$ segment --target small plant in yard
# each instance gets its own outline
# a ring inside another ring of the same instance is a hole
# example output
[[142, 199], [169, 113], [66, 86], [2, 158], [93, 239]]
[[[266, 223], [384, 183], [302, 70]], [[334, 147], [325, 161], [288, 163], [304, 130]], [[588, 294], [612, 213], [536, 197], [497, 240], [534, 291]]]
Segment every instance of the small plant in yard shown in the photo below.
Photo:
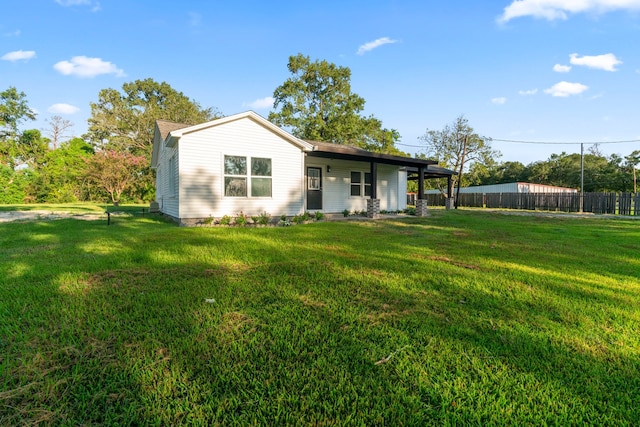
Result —
[[231, 225], [232, 221], [232, 217], [228, 215], [224, 215], [224, 216], [220, 218], [219, 223], [221, 225]]
[[416, 216], [416, 208], [414, 207], [407, 207], [404, 211], [405, 214], [410, 215]]
[[324, 217], [324, 213], [320, 212], [321, 211], [316, 211], [314, 215], [316, 221], [321, 221]]
[[248, 222], [248, 216], [241, 211], [240, 211], [235, 218], [234, 223], [238, 226], [246, 226]]
[[279, 226], [290, 226], [291, 224], [286, 214], [282, 214], [277, 224]]
[[255, 215], [252, 215], [251, 218], [252, 223], [257, 225], [259, 220], [259, 216]]
[[211, 215], [208, 217], [201, 221], [205, 225], [210, 225], [214, 223], [214, 219]]
[[344, 217], [348, 217], [351, 213], [348, 209], [344, 209], [342, 212], [342, 213]]
[[258, 221], [256, 222], [260, 225], [267, 225], [270, 223], [271, 219], [271, 215], [269, 214], [265, 211], [266, 212], [262, 212], [258, 217]]

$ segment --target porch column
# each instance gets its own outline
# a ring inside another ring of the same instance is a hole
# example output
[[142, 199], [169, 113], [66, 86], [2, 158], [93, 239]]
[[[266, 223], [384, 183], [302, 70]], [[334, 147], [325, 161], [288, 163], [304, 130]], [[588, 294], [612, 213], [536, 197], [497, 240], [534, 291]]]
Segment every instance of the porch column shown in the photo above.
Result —
[[447, 177], [447, 197], [445, 201], [445, 208], [448, 209], [453, 209], [455, 204], [455, 200], [453, 196], [453, 192], [452, 177], [453, 176], [449, 175]]
[[425, 198], [424, 177], [424, 171], [425, 173], [424, 167], [419, 167], [418, 170], [419, 175], [418, 178], [418, 196], [416, 202], [416, 216], [421, 217], [428, 216], [427, 201]]
[[371, 183], [371, 195], [369, 199], [367, 199], [367, 217], [371, 218], [375, 218], [379, 217], [380, 213], [380, 201], [377, 197], [377, 163], [371, 161], [370, 165]]

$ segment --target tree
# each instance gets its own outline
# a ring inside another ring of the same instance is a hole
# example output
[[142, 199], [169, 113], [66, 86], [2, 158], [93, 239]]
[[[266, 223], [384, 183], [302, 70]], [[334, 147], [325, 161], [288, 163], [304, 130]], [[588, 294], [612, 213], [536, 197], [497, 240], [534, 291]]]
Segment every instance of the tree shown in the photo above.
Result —
[[289, 127], [294, 135], [302, 139], [322, 141], [351, 145], [378, 152], [401, 154], [394, 145], [399, 138], [398, 131], [382, 128], [382, 123], [373, 116], [365, 117], [359, 114], [364, 110], [365, 99], [352, 92], [350, 83], [351, 73], [350, 68], [338, 66], [325, 60], [312, 62], [308, 56], [299, 55], [289, 57], [288, 68], [292, 76], [274, 91], [274, 110], [269, 115], [269, 120], [282, 127]]
[[61, 144], [58, 149], [47, 151], [44, 165], [40, 169], [31, 195], [39, 202], [65, 203], [88, 199], [89, 189], [85, 179], [85, 171], [88, 159], [93, 155], [94, 151], [92, 147], [81, 138], [74, 138]]
[[181, 92], [177, 91], [165, 82], [159, 83], [149, 78], [124, 84], [122, 88], [123, 94], [112, 88], [100, 90], [97, 103], [91, 103], [91, 116], [88, 120], [89, 128], [85, 139], [95, 146], [120, 151], [127, 151], [133, 154], [150, 156], [152, 147], [155, 121], [160, 119], [193, 125], [205, 122], [219, 115], [211, 108], [203, 108], [196, 102], [190, 99]]
[[24, 91], [19, 93], [15, 87], [9, 87], [8, 89], [0, 93], [0, 126], [7, 128], [2, 131], [14, 137], [18, 134], [18, 125], [22, 122], [28, 120], [35, 120], [36, 114], [28, 105]]
[[[460, 183], [463, 178], [463, 173], [476, 162], [490, 164], [495, 158], [500, 156], [499, 152], [493, 150], [490, 145], [490, 138], [480, 136], [469, 126], [468, 120], [461, 114], [452, 124], [446, 125], [444, 129], [439, 131], [427, 129], [426, 133], [419, 138], [425, 145], [424, 154], [429, 157], [438, 159], [439, 163], [458, 172], [458, 176], [452, 176], [453, 184], [460, 188]], [[457, 208], [458, 197], [456, 197], [456, 206]]]
[[140, 175], [142, 170], [148, 163], [148, 159], [143, 156], [137, 156], [130, 153], [112, 150], [104, 150], [97, 153], [87, 160], [87, 164], [86, 177], [92, 184], [104, 190], [108, 193], [113, 204], [116, 205], [120, 202], [122, 196], [125, 191], [133, 187], [136, 180]]
[[71, 121], [64, 119], [61, 116], [55, 115], [45, 121], [49, 124], [49, 128], [47, 129], [51, 142], [53, 150], [57, 149], [63, 138], [67, 138], [68, 136], [67, 131], [73, 127], [73, 123]]
[[15, 87], [9, 87], [8, 89], [0, 93], [0, 163], [12, 169], [17, 165], [16, 156], [17, 141], [20, 135], [18, 128], [19, 124], [28, 120], [35, 120], [36, 114], [29, 106], [24, 92], [18, 92]]
[[49, 140], [43, 137], [40, 131], [35, 129], [25, 131], [20, 135], [15, 144], [15, 156], [14, 160], [17, 165], [24, 165], [34, 170], [36, 170], [42, 166], [45, 162], [45, 157], [49, 148], [48, 149]]
[[149, 78], [124, 84], [121, 92], [111, 88], [100, 90], [98, 103], [91, 103], [92, 116], [88, 119], [89, 129], [84, 138], [97, 148], [131, 154], [135, 156], [144, 156], [147, 160], [147, 166], [141, 170], [141, 176], [133, 183], [134, 191], [143, 201], [153, 198], [153, 184], [154, 174], [150, 167], [155, 121], [161, 119], [192, 125], [206, 122], [220, 115], [211, 108], [203, 108], [196, 102], [174, 89], [165, 82], [159, 83]]

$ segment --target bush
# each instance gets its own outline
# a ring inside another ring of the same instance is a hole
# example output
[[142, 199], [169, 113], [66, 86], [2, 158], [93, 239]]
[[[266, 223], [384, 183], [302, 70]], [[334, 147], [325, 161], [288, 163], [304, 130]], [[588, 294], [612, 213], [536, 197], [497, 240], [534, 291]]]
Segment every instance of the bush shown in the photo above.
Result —
[[405, 214], [410, 215], [416, 215], [416, 208], [414, 207], [407, 207], [404, 211]]
[[324, 218], [324, 214], [322, 212], [318, 211], [316, 211], [315, 214], [315, 220], [318, 221], [322, 220]]
[[267, 225], [269, 224], [271, 219], [271, 215], [266, 212], [262, 212], [258, 217], [257, 223], [261, 225]]
[[348, 217], [350, 215], [350, 211], [348, 209], [344, 209], [342, 212], [342, 213], [344, 217]]
[[220, 219], [219, 224], [222, 225], [231, 225], [232, 217], [228, 215], [225, 215]]

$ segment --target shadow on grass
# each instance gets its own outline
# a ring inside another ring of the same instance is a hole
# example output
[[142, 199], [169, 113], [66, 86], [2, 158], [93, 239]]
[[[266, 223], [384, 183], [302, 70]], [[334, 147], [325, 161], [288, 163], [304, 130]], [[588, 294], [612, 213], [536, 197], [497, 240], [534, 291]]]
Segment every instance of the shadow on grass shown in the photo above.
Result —
[[[507, 264], [491, 264], [493, 259], [518, 259], [510, 245], [525, 246], [502, 237], [494, 255], [476, 239], [474, 228], [454, 220], [348, 224], [329, 224], [277, 229], [180, 229], [152, 218], [123, 221], [110, 228], [101, 223], [61, 221], [4, 228], [13, 244], [3, 247], [2, 300], [3, 348], [8, 357], [0, 363], [11, 375], [2, 382], [0, 422], [22, 420], [58, 423], [144, 424], [361, 423], [367, 424], [516, 423], [633, 422], [638, 416], [638, 395], [628, 391], [640, 388], [638, 355], [623, 348], [638, 342], [617, 344], [599, 329], [586, 338], [579, 311], [586, 310], [588, 319], [622, 301], [605, 290], [596, 295], [566, 289], [561, 278], [540, 269], [513, 269]], [[629, 302], [620, 309], [618, 321], [631, 325], [633, 310]], [[466, 259], [457, 239], [476, 246]], [[559, 254], [559, 264], [581, 260]], [[599, 266], [588, 274], [613, 275]], [[590, 278], [579, 283], [583, 289], [597, 284]]]

